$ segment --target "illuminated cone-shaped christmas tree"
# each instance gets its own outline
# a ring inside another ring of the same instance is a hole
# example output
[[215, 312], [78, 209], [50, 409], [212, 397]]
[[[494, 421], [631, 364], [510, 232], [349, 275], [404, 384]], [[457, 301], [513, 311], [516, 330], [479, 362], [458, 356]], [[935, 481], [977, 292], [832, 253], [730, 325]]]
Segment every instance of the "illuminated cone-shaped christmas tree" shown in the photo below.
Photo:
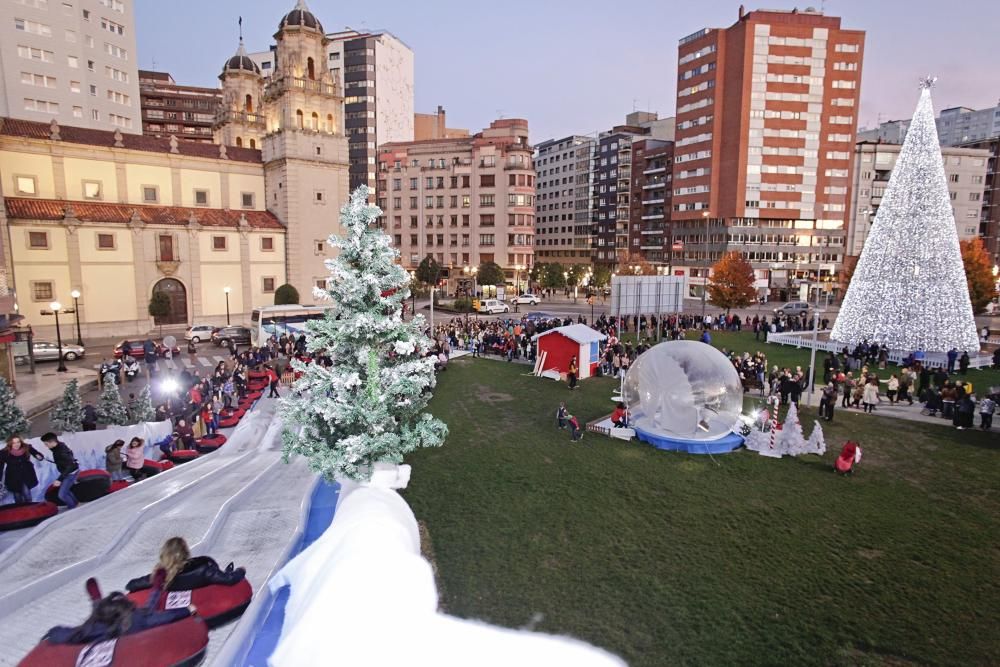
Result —
[[936, 128], [930, 92], [934, 79], [925, 79], [921, 84], [921, 96], [884, 196], [858, 262], [831, 336], [835, 340], [852, 346], [864, 340], [887, 344], [892, 350], [944, 352], [952, 349], [978, 351], [979, 345]]

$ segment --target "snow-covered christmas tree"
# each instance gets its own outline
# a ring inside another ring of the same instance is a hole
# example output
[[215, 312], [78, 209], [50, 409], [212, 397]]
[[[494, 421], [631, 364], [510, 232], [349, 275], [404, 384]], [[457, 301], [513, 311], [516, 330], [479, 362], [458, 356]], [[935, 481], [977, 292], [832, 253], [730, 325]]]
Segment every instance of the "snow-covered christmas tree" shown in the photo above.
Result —
[[797, 405], [794, 403], [790, 403], [776, 443], [775, 448], [779, 450], [782, 455], [798, 456], [806, 452], [806, 441], [798, 414]]
[[112, 373], [107, 373], [104, 378], [103, 386], [96, 409], [98, 422], [105, 425], [128, 425], [129, 419], [127, 411]]
[[136, 424], [146, 422], [152, 422], [155, 418], [155, 411], [152, 403], [152, 399], [148, 383], [141, 391], [139, 395], [135, 400], [130, 402], [127, 408], [130, 424]]
[[819, 421], [815, 421], [813, 430], [806, 444], [806, 453], [820, 455], [824, 455], [826, 451], [825, 437]]
[[4, 378], [0, 376], [0, 440], [6, 441], [6, 439], [14, 435], [26, 436], [30, 426], [22, 410], [16, 403], [15, 394]]
[[67, 383], [60, 404], [54, 408], [50, 414], [50, 422], [53, 429], [60, 433], [77, 432], [82, 430], [83, 409], [77, 380], [74, 379]]
[[426, 356], [431, 341], [422, 334], [425, 325], [421, 315], [406, 323], [402, 318], [402, 304], [409, 296], [409, 275], [395, 262], [398, 253], [377, 223], [382, 210], [368, 203], [369, 189], [363, 186], [354, 191], [349, 202], [341, 210], [341, 222], [346, 232], [344, 237], [331, 236], [327, 243], [341, 250], [336, 258], [325, 262], [330, 273], [326, 289], [314, 289], [315, 298], [331, 302], [335, 310], [325, 319], [308, 322], [308, 350], [323, 350], [335, 360], [333, 366], [293, 363], [302, 374], [280, 404], [285, 426], [283, 441], [285, 458], [301, 453], [309, 459], [310, 467], [328, 479], [343, 477], [356, 480], [369, 480], [374, 463], [400, 463], [406, 453], [420, 447], [441, 446], [448, 431], [445, 424], [424, 411], [435, 383], [434, 360]]
[[831, 339], [851, 345], [864, 341], [886, 344], [893, 350], [943, 352], [951, 349], [979, 351], [979, 344], [935, 122], [930, 92], [934, 79], [922, 80], [920, 99], [871, 229], [866, 240], [831, 335]]

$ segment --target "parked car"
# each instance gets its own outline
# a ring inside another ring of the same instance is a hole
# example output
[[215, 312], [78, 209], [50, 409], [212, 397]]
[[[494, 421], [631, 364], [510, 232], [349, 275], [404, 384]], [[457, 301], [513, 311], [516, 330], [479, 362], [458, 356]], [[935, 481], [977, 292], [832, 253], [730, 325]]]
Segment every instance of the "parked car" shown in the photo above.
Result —
[[773, 310], [775, 315], [796, 316], [809, 311], [809, 303], [802, 301], [790, 301]]
[[554, 319], [558, 317], [550, 313], [538, 311], [533, 311], [526, 314], [523, 319], [526, 321], [535, 323], [544, 322]]
[[[123, 347], [127, 342], [131, 348], [130, 354], [133, 357], [140, 360], [144, 359], [144, 354], [143, 347], [145, 340], [123, 340], [114, 347], [113, 354], [116, 359], [123, 357]], [[160, 341], [153, 341], [157, 357], [165, 357], [167, 352], [167, 347]], [[180, 349], [175, 346], [170, 350], [173, 355], [180, 354]]]
[[[34, 340], [32, 344], [34, 358], [36, 362], [43, 361], [55, 361], [59, 359], [58, 347], [56, 343], [45, 341]], [[66, 361], [72, 361], [81, 358], [85, 355], [85, 347], [76, 344], [62, 343], [62, 358]], [[18, 357], [15, 361], [20, 364], [28, 363], [29, 359], [26, 357]]]
[[219, 329], [212, 333], [211, 340], [218, 346], [228, 345], [229, 341], [233, 341], [238, 345], [249, 345], [251, 341], [251, 331], [248, 327], [242, 326], [227, 326]]
[[540, 299], [536, 295], [529, 293], [525, 293], [513, 298], [511, 302], [514, 304], [521, 304], [538, 305]]
[[507, 313], [510, 309], [508, 305], [502, 301], [495, 299], [480, 300], [478, 312], [490, 314], [501, 313]]
[[220, 328], [218, 326], [203, 324], [191, 326], [185, 333], [184, 339], [198, 343], [204, 340], [205, 341], [211, 340], [212, 334]]

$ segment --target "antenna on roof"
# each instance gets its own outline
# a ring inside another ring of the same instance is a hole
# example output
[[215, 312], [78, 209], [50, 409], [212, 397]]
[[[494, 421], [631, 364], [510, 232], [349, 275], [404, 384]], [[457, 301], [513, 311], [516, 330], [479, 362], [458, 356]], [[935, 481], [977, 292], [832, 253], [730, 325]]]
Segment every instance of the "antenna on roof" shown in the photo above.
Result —
[[239, 39], [241, 43], [243, 39], [242, 30], [242, 16], [239, 16], [238, 20], [239, 32]]

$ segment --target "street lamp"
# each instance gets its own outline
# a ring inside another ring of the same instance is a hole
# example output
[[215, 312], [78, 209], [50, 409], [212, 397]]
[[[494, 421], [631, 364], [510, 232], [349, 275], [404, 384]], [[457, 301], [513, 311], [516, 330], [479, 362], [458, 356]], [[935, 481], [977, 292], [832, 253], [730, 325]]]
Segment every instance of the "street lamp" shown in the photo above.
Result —
[[70, 292], [74, 302], [74, 308], [76, 328], [78, 339], [77, 344], [83, 347], [83, 344], [80, 326], [80, 320], [78, 300], [81, 295], [80, 291], [75, 289]]
[[57, 372], [68, 372], [64, 362], [61, 338], [61, 333], [59, 321], [59, 312], [62, 308], [62, 305], [57, 301], [50, 302], [50, 308], [55, 316], [55, 320], [57, 339], [58, 358], [59, 362]]
[[709, 227], [709, 219], [710, 213], [706, 211], [701, 214], [705, 222], [705, 233], [706, 235], [703, 254], [703, 279], [702, 302], [701, 317], [703, 329], [704, 323], [706, 307], [706, 302], [708, 282], [708, 259], [709, 235], [708, 231]]
[[226, 304], [227, 327], [231, 324], [230, 319], [230, 308], [229, 297], [231, 290], [230, 286], [225, 286], [223, 290], [225, 294]]

